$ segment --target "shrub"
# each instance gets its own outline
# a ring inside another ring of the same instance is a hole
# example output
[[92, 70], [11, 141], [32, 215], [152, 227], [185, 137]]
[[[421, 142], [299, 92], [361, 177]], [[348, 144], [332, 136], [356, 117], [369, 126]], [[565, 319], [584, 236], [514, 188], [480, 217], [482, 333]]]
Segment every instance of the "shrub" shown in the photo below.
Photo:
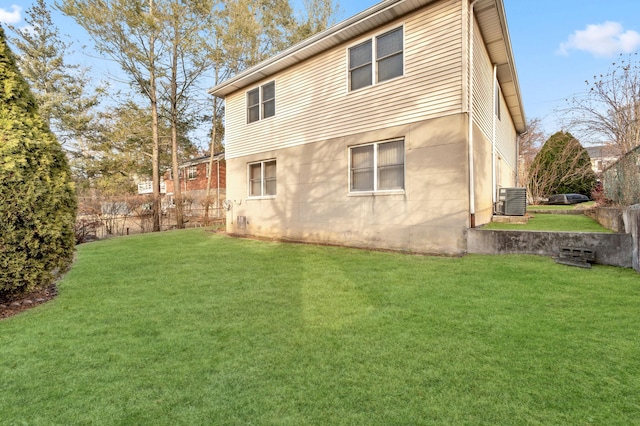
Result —
[[4, 31], [0, 26], [0, 299], [5, 301], [29, 291], [50, 285], [60, 271], [66, 270], [72, 261], [74, 249], [74, 221], [77, 207], [77, 203], [68, 165], [64, 152], [53, 134], [38, 114], [38, 108], [27, 84], [17, 67], [14, 55], [7, 46]]
[[591, 167], [590, 158], [586, 150], [569, 132], [557, 132], [547, 140], [530, 165], [528, 190], [534, 199], [546, 198], [554, 194], [569, 193], [577, 193], [589, 196], [596, 183], [596, 177]]

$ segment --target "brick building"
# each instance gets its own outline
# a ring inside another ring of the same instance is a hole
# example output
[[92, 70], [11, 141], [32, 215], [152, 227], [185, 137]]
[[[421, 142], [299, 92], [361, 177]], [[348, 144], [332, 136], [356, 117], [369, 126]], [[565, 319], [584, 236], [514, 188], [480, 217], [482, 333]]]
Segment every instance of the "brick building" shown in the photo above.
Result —
[[[205, 156], [183, 162], [179, 167], [180, 179], [179, 179], [183, 197], [185, 200], [185, 213], [195, 215], [204, 208], [207, 189], [207, 183], [209, 172], [210, 156]], [[226, 173], [224, 153], [214, 155], [212, 166], [211, 185], [211, 192], [212, 202], [211, 207], [215, 215], [226, 195]], [[164, 180], [166, 188], [165, 206], [170, 207], [175, 205], [174, 194], [174, 187], [175, 181], [172, 175], [172, 170], [167, 170], [164, 175]], [[221, 216], [222, 211], [218, 212]]]

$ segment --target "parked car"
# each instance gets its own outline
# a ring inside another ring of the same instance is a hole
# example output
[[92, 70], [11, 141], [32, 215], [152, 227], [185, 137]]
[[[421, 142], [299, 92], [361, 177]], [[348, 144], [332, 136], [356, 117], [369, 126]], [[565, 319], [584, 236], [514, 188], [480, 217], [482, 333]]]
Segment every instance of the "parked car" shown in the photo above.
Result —
[[581, 194], [557, 194], [549, 197], [547, 204], [564, 204], [566, 205], [571, 204], [575, 204], [590, 201], [589, 197]]

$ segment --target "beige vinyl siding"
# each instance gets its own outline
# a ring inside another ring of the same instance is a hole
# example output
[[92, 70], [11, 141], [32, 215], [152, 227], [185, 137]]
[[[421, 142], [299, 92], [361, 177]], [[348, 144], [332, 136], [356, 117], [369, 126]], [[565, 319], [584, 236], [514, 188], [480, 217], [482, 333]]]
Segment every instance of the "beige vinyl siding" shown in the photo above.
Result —
[[494, 88], [493, 67], [477, 24], [474, 25], [473, 80], [473, 113], [474, 121], [489, 140], [493, 140], [494, 92]]
[[[461, 2], [453, 0], [440, 2], [315, 57], [296, 66], [226, 97], [226, 157], [231, 158], [343, 136], [375, 129], [406, 124], [462, 112], [462, 17]], [[404, 24], [404, 76], [352, 92], [348, 92], [347, 65], [347, 49], [351, 46]], [[246, 124], [246, 91], [272, 80], [276, 82], [276, 116]]]
[[[504, 161], [505, 165], [509, 167], [509, 172], [513, 175], [514, 183], [515, 185], [515, 177], [517, 162], [517, 154], [516, 149], [517, 143], [516, 139], [517, 137], [514, 123], [509, 113], [504, 97], [501, 92], [500, 100], [501, 106], [501, 119], [496, 121], [496, 143], [497, 149]], [[506, 173], [506, 169], [502, 171], [503, 175]]]
[[[494, 122], [495, 110], [494, 106], [495, 90], [495, 84], [493, 74], [493, 66], [478, 27], [476, 23], [474, 30], [474, 71], [473, 104], [474, 120], [486, 138], [490, 141], [494, 139]], [[499, 101], [500, 103], [501, 119], [495, 118], [496, 153], [502, 160], [502, 176], [508, 173], [514, 176], [516, 169], [516, 134], [515, 127], [501, 90]], [[504, 165], [508, 167], [508, 171], [504, 169]]]

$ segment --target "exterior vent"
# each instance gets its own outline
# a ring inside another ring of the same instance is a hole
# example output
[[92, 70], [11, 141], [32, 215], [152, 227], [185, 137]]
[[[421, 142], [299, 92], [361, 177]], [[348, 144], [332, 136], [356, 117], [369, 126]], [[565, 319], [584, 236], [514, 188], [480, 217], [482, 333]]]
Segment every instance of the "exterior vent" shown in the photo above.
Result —
[[247, 224], [248, 223], [247, 220], [246, 216], [237, 216], [237, 228], [241, 230], [246, 230]]
[[524, 216], [526, 213], [526, 188], [500, 188], [499, 191], [498, 203], [502, 203], [502, 210], [504, 215], [511, 216]]

